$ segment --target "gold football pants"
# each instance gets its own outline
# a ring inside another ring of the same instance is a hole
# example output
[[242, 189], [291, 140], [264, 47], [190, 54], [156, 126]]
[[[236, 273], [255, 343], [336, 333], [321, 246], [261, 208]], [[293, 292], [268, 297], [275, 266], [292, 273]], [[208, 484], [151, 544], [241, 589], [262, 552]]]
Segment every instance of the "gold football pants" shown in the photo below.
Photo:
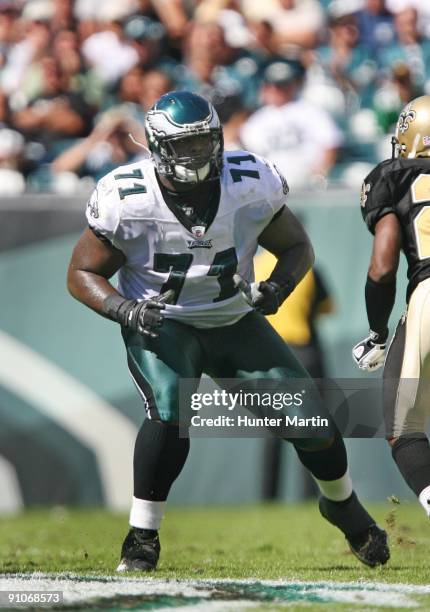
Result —
[[412, 294], [407, 311], [399, 322], [388, 352], [384, 370], [384, 412], [387, 434], [387, 438], [396, 438], [425, 432], [426, 423], [430, 414], [430, 278], [421, 281]]

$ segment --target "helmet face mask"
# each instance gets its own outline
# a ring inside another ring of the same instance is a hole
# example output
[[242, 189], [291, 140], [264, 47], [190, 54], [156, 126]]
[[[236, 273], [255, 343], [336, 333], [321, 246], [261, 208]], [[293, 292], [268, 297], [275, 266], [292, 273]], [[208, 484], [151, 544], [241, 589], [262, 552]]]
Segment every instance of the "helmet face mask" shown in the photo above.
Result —
[[188, 92], [182, 91], [168, 93], [161, 97], [148, 112], [145, 123], [145, 128], [148, 144], [154, 164], [159, 175], [172, 181], [192, 186], [203, 181], [212, 180], [219, 177], [222, 166], [223, 142], [222, 128], [214, 107], [202, 97]]
[[400, 113], [396, 127], [395, 135], [392, 140], [393, 152], [393, 157], [409, 158], [411, 159], [419, 157], [430, 157], [430, 96], [421, 96], [411, 101]]

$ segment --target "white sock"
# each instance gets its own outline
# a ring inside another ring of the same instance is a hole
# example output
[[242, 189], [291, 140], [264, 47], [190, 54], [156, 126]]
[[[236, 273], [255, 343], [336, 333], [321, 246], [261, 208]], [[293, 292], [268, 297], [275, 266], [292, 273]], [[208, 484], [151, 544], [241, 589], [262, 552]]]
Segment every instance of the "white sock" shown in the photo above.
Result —
[[430, 485], [423, 489], [419, 495], [419, 500], [421, 504], [426, 512], [427, 516], [429, 516], [430, 518]]
[[165, 501], [153, 501], [145, 500], [133, 497], [132, 507], [131, 508], [129, 522], [131, 526], [143, 529], [159, 530], [162, 518], [164, 514], [166, 503]]
[[322, 495], [332, 501], [336, 501], [338, 502], [346, 500], [353, 492], [352, 483], [348, 469], [341, 478], [329, 481], [321, 480], [314, 477], [314, 479], [317, 484]]

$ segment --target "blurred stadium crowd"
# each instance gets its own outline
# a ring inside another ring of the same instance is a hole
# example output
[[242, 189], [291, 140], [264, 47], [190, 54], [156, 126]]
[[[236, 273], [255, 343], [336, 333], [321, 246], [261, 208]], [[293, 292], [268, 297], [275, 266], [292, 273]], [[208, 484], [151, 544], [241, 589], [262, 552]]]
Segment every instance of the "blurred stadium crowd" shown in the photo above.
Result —
[[146, 111], [160, 95], [172, 89], [190, 89], [207, 97], [214, 103], [225, 126], [226, 148], [244, 147], [275, 160], [293, 187], [322, 188], [330, 181], [355, 187], [374, 163], [390, 155], [387, 140], [402, 106], [413, 97], [430, 91], [430, 0], [13, 0], [0, 0], [0, 195], [40, 191], [68, 194], [87, 191], [95, 180], [116, 166], [146, 153], [127, 136], [131, 132], [137, 141], [144, 141], [142, 124]]

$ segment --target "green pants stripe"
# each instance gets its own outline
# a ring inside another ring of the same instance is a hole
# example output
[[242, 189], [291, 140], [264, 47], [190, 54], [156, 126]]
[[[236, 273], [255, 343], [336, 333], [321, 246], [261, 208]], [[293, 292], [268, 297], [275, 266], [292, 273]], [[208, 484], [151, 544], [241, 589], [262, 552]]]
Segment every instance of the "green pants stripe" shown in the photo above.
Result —
[[275, 331], [262, 315], [253, 312], [248, 314], [233, 325], [207, 329], [198, 329], [170, 319], [166, 319], [158, 337], [154, 339], [124, 330], [123, 335], [126, 347], [130, 371], [144, 398], [149, 416], [167, 422], [179, 422], [179, 382], [181, 378], [190, 378], [198, 380], [204, 373], [216, 380], [225, 378], [249, 380], [258, 379], [288, 379], [292, 378], [309, 379], [309, 375], [280, 336]]

